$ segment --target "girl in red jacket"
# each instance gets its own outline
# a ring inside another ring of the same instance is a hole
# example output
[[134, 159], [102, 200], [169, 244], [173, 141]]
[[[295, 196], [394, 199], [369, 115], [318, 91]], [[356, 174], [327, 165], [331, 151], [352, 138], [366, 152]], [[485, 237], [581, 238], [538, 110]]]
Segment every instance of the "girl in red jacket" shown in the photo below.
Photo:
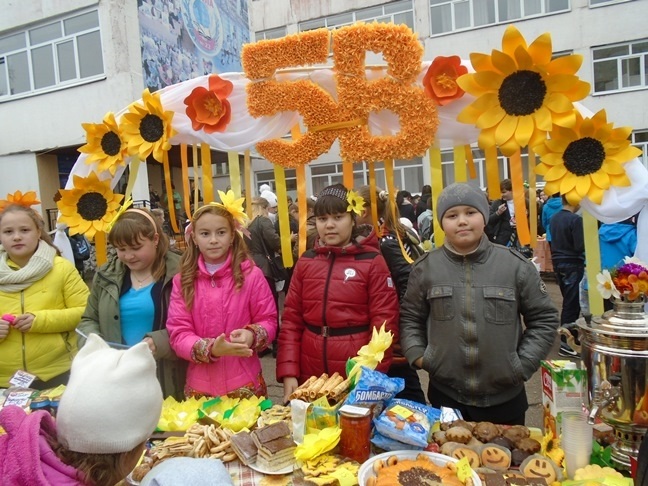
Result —
[[[394, 341], [398, 340], [398, 298], [387, 266], [379, 251], [377, 238], [373, 230], [367, 237], [359, 236], [356, 224], [356, 215], [362, 212], [363, 200], [340, 184], [326, 187], [318, 197], [314, 210], [318, 237], [314, 249], [305, 252], [296, 264], [286, 300], [280, 333], [277, 361], [277, 379], [284, 383], [284, 401], [288, 399], [297, 386], [311, 376], [338, 372], [344, 375], [346, 360], [356, 355], [358, 350], [370, 341], [372, 329], [383, 325], [394, 334]], [[385, 372], [391, 363], [391, 350], [387, 351], [384, 361], [377, 368]]]
[[188, 232], [191, 239], [182, 259], [181, 273], [174, 277], [167, 322], [171, 345], [179, 357], [189, 361], [185, 394], [189, 396], [218, 396], [227, 395], [233, 397], [267, 396], [267, 388], [262, 375], [261, 364], [257, 353], [265, 348], [276, 337], [277, 311], [271, 291], [262, 272], [249, 258], [245, 244], [239, 230], [243, 229], [246, 218], [242, 205], [243, 198], [236, 200], [231, 190], [226, 194], [219, 190], [222, 203], [210, 203], [198, 209], [194, 214]]

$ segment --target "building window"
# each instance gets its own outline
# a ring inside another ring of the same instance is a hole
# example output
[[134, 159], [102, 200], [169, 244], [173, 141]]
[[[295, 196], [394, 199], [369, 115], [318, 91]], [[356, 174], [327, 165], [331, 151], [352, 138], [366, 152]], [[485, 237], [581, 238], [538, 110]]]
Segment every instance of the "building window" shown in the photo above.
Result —
[[98, 14], [97, 9], [82, 13], [78, 13], [34, 26], [26, 30], [5, 35], [0, 37], [0, 101], [24, 95], [58, 88], [93, 80], [104, 75], [103, 59]]
[[632, 145], [640, 149], [642, 153], [639, 157], [640, 160], [647, 169], [648, 167], [648, 130], [639, 130], [632, 133]]
[[595, 7], [613, 4], [620, 3], [624, 3], [628, 1], [633, 1], [631, 0], [589, 0], [589, 6], [591, 7]]
[[648, 86], [648, 39], [593, 48], [594, 93], [631, 90]]
[[255, 41], [274, 39], [281, 38], [286, 35], [286, 26], [282, 27], [255, 32]]
[[509, 22], [521, 19], [546, 15], [570, 10], [570, 0], [429, 0], [431, 17], [431, 32], [432, 36], [489, 25]]
[[344, 13], [329, 16], [298, 23], [301, 32], [322, 28], [333, 29], [352, 24], [358, 21], [371, 22], [375, 21], [385, 23], [406, 24], [414, 31], [414, 19], [413, 4], [412, 0], [406, 0], [402, 1], [397, 1]]

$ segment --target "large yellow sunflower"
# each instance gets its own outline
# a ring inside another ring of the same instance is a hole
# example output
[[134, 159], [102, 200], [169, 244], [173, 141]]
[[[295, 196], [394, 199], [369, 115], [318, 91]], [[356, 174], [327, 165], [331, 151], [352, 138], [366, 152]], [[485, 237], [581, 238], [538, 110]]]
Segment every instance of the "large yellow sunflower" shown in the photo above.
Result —
[[546, 183], [544, 190], [546, 194], [562, 193], [572, 205], [579, 204], [582, 198], [587, 196], [594, 203], [601, 204], [604, 192], [612, 186], [628, 186], [632, 184], [626, 174], [623, 164], [641, 154], [638, 148], [631, 146], [628, 138], [632, 131], [630, 127], [613, 128], [613, 124], [607, 122], [605, 110], [601, 110], [592, 117], [583, 119], [582, 115], [575, 110], [576, 122], [572, 128], [554, 126], [550, 138], [533, 148], [541, 157], [540, 162], [535, 168], [536, 173], [543, 176]]
[[177, 133], [173, 128], [171, 123], [174, 113], [173, 111], [164, 111], [160, 98], [159, 93], [151, 94], [147, 88], [143, 93], [142, 100], [144, 104], [134, 103], [129, 106], [129, 112], [123, 115], [120, 126], [123, 136], [127, 143], [129, 155], [138, 155], [141, 160], [145, 160], [152, 153], [154, 158], [159, 162], [163, 162], [164, 152], [168, 151], [171, 147], [170, 139]]
[[74, 188], [60, 191], [62, 198], [56, 203], [61, 214], [60, 220], [69, 226], [71, 235], [83, 232], [88, 238], [93, 239], [96, 232], [105, 231], [107, 226], [113, 219], [120, 206], [120, 202], [125, 196], [113, 193], [110, 187], [110, 179], [103, 181], [99, 180], [96, 173], [92, 172], [89, 176], [85, 178], [78, 176], [73, 176]]
[[79, 152], [89, 154], [85, 161], [87, 165], [97, 162], [99, 172], [108, 170], [112, 176], [120, 165], [124, 165], [127, 149], [125, 141], [121, 138], [118, 126], [113, 113], [109, 112], [105, 116], [101, 124], [82, 123], [82, 125], [86, 132], [86, 144], [79, 148]]
[[589, 83], [582, 81], [575, 75], [582, 62], [582, 55], [569, 55], [552, 60], [552, 46], [550, 34], [544, 33], [528, 46], [524, 38], [514, 26], [508, 26], [502, 39], [502, 51], [493, 50], [491, 55], [472, 53], [470, 57], [475, 73], [465, 74], [457, 79], [458, 86], [478, 98], [458, 115], [458, 121], [475, 125], [482, 130], [477, 140], [482, 149], [498, 145], [503, 154], [509, 156], [522, 147], [533, 146], [543, 140], [553, 124], [570, 127], [574, 121], [572, 102], [585, 98], [589, 92]]

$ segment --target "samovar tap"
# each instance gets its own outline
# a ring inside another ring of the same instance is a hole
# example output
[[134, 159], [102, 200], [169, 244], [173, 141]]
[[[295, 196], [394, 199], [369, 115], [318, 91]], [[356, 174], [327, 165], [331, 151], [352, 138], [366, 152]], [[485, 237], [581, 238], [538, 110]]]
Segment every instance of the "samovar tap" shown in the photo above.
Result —
[[600, 385], [595, 388], [590, 412], [588, 416], [588, 423], [593, 425], [601, 409], [604, 409], [616, 401], [621, 394], [621, 389], [619, 385], [621, 384], [621, 376], [616, 374], [609, 377], [609, 380], [603, 380]]

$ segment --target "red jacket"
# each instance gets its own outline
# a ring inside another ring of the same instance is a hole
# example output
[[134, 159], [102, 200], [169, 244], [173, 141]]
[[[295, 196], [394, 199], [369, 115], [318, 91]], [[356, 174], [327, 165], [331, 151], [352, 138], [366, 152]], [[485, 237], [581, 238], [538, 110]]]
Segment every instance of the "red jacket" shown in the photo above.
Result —
[[[325, 372], [331, 374], [337, 371], [344, 376], [347, 359], [356, 355], [358, 350], [370, 341], [372, 328], [379, 328], [386, 321], [386, 329], [394, 334], [394, 342], [398, 342], [399, 307], [397, 294], [386, 263], [379, 251], [377, 239], [373, 230], [368, 237], [359, 239], [359, 243], [344, 248], [315, 246], [314, 250], [307, 251], [297, 262], [286, 299], [278, 343], [277, 378], [280, 382], [286, 377], [297, 377], [300, 383], [313, 375], [318, 376]], [[391, 348], [377, 368], [381, 371], [387, 371], [391, 361]], [[329, 337], [322, 336], [325, 324], [330, 329]], [[353, 332], [347, 335], [336, 335], [344, 328]], [[315, 327], [318, 332], [314, 332], [307, 327]]]

